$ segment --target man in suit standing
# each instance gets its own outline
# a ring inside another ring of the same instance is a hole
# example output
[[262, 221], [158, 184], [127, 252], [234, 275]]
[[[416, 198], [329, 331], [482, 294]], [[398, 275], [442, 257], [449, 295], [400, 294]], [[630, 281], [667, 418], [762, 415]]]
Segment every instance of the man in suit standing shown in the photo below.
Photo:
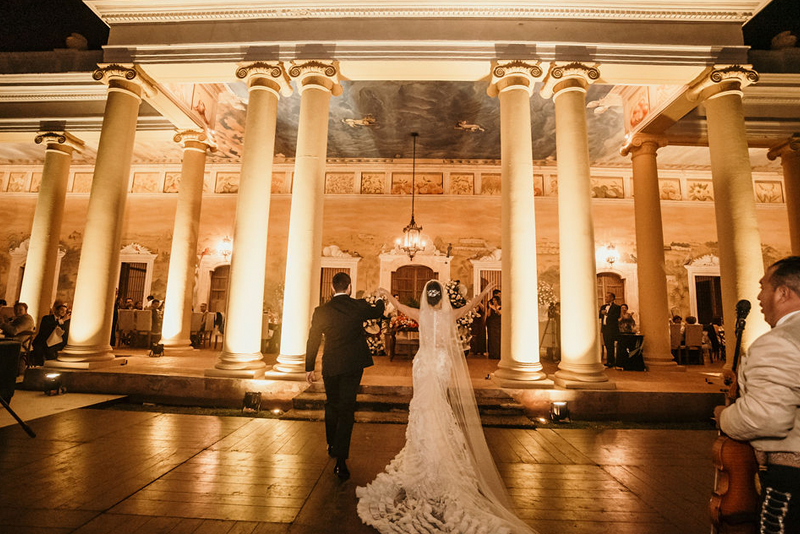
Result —
[[615, 293], [607, 292], [605, 298], [605, 304], [600, 308], [599, 317], [602, 321], [601, 331], [606, 351], [606, 362], [605, 367], [610, 368], [615, 366], [615, 343], [619, 336], [619, 320], [621, 313], [621, 307], [615, 303]]
[[385, 310], [382, 299], [373, 307], [364, 300], [351, 299], [351, 279], [347, 273], [341, 272], [334, 275], [332, 282], [334, 294], [330, 301], [314, 310], [307, 343], [306, 360], [307, 381], [312, 384], [315, 379], [314, 366], [323, 333], [325, 340], [322, 362], [322, 374], [326, 392], [325, 413], [326, 436], [329, 456], [337, 459], [334, 472], [342, 481], [350, 477], [346, 462], [348, 457], [358, 388], [365, 368], [374, 364], [366, 341], [363, 321], [380, 318]]

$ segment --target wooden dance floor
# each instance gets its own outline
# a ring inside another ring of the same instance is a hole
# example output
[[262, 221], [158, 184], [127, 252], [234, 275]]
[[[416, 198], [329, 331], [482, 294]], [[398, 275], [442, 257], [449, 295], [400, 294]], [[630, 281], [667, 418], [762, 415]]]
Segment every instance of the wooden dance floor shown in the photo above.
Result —
[[[323, 423], [198, 415], [78, 409], [31, 421], [38, 437], [30, 440], [17, 425], [0, 428], [0, 533], [198, 533], [368, 533], [376, 531], [361, 524], [356, 514], [355, 487], [370, 481], [403, 446], [405, 425], [356, 424], [349, 463], [353, 478], [343, 484], [332, 474], [333, 462], [326, 456]], [[541, 533], [703, 534], [709, 531], [706, 508], [713, 477], [709, 451], [716, 434], [710, 430], [678, 430], [541, 428], [536, 430], [486, 428], [487, 439], [510, 492], [518, 515]]]

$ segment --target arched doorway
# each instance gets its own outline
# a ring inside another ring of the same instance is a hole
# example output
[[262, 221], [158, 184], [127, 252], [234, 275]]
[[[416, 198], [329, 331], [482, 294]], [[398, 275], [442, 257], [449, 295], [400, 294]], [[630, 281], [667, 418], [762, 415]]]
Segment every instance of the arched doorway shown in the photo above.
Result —
[[226, 312], [227, 304], [229, 276], [230, 276], [230, 264], [219, 266], [211, 272], [211, 279], [209, 297], [209, 310], [213, 312]]
[[399, 268], [392, 273], [391, 288], [392, 294], [397, 295], [398, 299], [401, 303], [418, 303], [422, 291], [426, 282], [432, 279], [437, 279], [438, 275], [430, 267], [419, 265], [407, 265]]
[[609, 291], [615, 295], [615, 301], [618, 305], [621, 304], [626, 303], [625, 290], [625, 282], [619, 274], [605, 272], [607, 273], [599, 273], [597, 276], [597, 290], [598, 310], [605, 302], [605, 296]]

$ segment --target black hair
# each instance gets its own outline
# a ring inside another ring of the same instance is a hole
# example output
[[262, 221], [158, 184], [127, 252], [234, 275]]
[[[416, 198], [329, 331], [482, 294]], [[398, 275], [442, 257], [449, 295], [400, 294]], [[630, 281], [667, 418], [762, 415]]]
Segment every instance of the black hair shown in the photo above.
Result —
[[795, 293], [796, 295], [800, 296], [800, 256], [790, 256], [777, 261], [770, 266], [770, 269], [775, 268], [769, 279], [770, 284], [775, 288], [781, 286], [785, 286]]
[[442, 298], [443, 289], [440, 283], [436, 280], [429, 282], [426, 291], [426, 297], [429, 305], [434, 306], [440, 302]]
[[335, 291], [340, 292], [345, 291], [351, 284], [351, 279], [349, 275], [345, 272], [337, 272], [333, 277], [332, 281], [332, 285]]

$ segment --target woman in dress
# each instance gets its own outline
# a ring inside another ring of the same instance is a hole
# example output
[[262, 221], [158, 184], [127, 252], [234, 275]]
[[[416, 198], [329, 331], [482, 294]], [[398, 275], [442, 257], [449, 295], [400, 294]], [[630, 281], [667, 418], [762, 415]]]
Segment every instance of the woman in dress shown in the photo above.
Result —
[[502, 311], [500, 295], [495, 295], [489, 301], [487, 305], [486, 321], [487, 337], [487, 343], [488, 357], [491, 359], [501, 359], [501, 317]]
[[405, 446], [376, 479], [365, 487], [357, 487], [358, 513], [363, 522], [383, 533], [426, 533], [435, 532], [503, 534], [532, 533], [532, 529], [513, 514], [506, 490], [486, 443], [466, 361], [457, 335], [456, 320], [481, 301], [491, 287], [458, 310], [453, 310], [440, 282], [432, 280], [424, 287], [419, 310], [400, 305], [385, 292], [380, 291], [401, 311], [419, 322], [420, 346], [412, 364], [413, 396], [410, 404]]

